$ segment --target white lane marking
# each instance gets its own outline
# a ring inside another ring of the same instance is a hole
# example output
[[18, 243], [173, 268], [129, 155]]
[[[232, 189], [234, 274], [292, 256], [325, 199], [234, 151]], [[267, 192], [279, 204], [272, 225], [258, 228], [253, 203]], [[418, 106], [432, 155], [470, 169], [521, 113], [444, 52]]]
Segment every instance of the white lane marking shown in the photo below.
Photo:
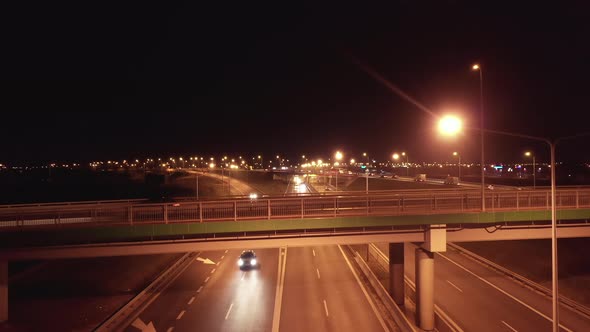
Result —
[[287, 247], [279, 248], [277, 280], [273, 315], [272, 332], [278, 332], [279, 330], [282, 299], [283, 289], [285, 276], [287, 255]]
[[[550, 322], [554, 321], [549, 317], [534, 308], [512, 295], [495, 285], [464, 267], [442, 254], [438, 253], [440, 257], [445, 259], [467, 272], [483, 282], [497, 290], [527, 308], [536, 313]], [[561, 328], [569, 332], [574, 332], [561, 324], [558, 324]]]
[[232, 302], [226, 314], [225, 319], [226, 320], [227, 320], [229, 316], [233, 306], [233, 304]]
[[448, 283], [459, 291], [462, 292], [463, 292], [460, 288], [450, 281], [448, 280], [446, 280], [447, 282]]
[[507, 323], [505, 321], [501, 321], [502, 323], [514, 332], [519, 332]]
[[203, 287], [204, 286], [200, 286], [198, 290], [197, 289], [197, 293], [200, 293], [202, 291]]
[[329, 314], [326, 300], [324, 299], [323, 301], [325, 310], [326, 316], [329, 317]]
[[169, 327], [166, 332], [172, 332], [174, 329], [174, 327]]
[[313, 256], [315, 257], [316, 255], [315, 251], [316, 250], [312, 249]]
[[226, 249], [224, 253], [227, 253], [229, 251], [227, 250]]
[[320, 273], [318, 268], [316, 268], [317, 276], [319, 280], [320, 278]]
[[389, 330], [380, 314], [379, 314], [375, 305], [369, 295], [363, 284], [361, 282], [357, 274], [354, 270], [350, 262], [346, 256], [341, 246], [339, 244], [338, 247], [340, 249], [341, 253], [355, 278], [358, 284], [363, 292], [373, 311], [380, 323], [384, 331], [389, 331]]
[[195, 299], [194, 295], [190, 300], [189, 299], [188, 305], [191, 305]]
[[216, 264], [218, 266], [220, 264], [219, 260]]
[[183, 316], [185, 314], [185, 310], [184, 310], [180, 312], [176, 319], [176, 320], [180, 320]]
[[224, 255], [220, 258], [223, 259], [224, 259], [225, 255]]
[[211, 272], [212, 275], [216, 270], [217, 269], [213, 269]]
[[207, 283], [209, 281], [210, 277], [207, 277], [204, 282], [205, 283]]
[[243, 272], [241, 277], [240, 280], [244, 280], [245, 274], [245, 272]]
[[135, 321], [130, 325], [142, 331], [144, 331], [155, 330], [155, 329], [152, 322], [150, 322], [147, 324], [145, 324], [139, 317], [135, 319]]

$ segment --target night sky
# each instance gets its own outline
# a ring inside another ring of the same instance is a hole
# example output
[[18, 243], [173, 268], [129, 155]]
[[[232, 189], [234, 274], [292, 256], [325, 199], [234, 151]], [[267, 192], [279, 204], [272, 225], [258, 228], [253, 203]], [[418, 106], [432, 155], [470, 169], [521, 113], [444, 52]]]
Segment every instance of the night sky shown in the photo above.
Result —
[[[589, 89], [590, 65], [590, 6], [583, 0], [543, 7], [536, 2], [519, 6], [456, 1], [393, 1], [387, 5], [335, 2], [326, 5], [277, 2], [262, 5], [255, 2], [208, 4], [202, 1], [111, 3], [81, 1], [67, 4], [49, 2], [13, 4], [3, 10], [2, 67], [2, 119], [0, 123], [0, 163], [17, 163], [221, 154], [281, 154], [294, 159], [302, 154], [327, 158], [339, 149], [356, 158], [364, 151], [381, 160], [395, 151], [407, 151], [411, 161], [452, 161], [451, 151], [460, 150], [465, 161], [479, 160], [479, 140], [475, 132], [450, 142], [435, 134], [435, 118], [384, 87], [361, 69], [356, 61], [364, 63], [437, 114], [453, 111], [463, 115], [470, 126], [479, 126], [479, 75], [469, 69], [477, 61], [483, 66], [485, 120], [486, 128], [546, 137], [567, 136], [590, 131]], [[524, 149], [533, 148], [541, 161], [547, 158], [547, 149], [543, 144], [486, 135], [487, 161], [521, 161]], [[590, 160], [589, 138], [563, 142], [558, 149], [558, 160]]]

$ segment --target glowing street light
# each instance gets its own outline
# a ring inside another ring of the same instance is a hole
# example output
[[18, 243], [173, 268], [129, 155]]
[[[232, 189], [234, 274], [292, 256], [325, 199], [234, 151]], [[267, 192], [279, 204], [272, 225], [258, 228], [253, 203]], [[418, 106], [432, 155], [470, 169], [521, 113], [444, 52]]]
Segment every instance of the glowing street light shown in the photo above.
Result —
[[530, 157], [532, 156], [532, 161], [533, 179], [533, 188], [536, 189], [536, 173], [535, 156], [532, 152], [528, 151], [526, 153], [525, 151], [525, 156]]
[[398, 153], [394, 153], [392, 156], [392, 157], [394, 160], [398, 160], [400, 156], [399, 155]]
[[455, 136], [462, 131], [462, 120], [456, 116], [452, 115], [446, 115], [439, 120], [438, 128], [440, 133], [446, 136]]

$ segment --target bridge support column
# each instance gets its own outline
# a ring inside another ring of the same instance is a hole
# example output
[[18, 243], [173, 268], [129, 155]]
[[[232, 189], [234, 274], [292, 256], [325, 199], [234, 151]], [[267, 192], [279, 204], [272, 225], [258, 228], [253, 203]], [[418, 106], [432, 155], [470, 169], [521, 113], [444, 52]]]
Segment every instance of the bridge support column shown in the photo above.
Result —
[[426, 230], [425, 235], [425, 241], [422, 246], [422, 247], [431, 252], [446, 252], [446, 224], [438, 224], [436, 225], [430, 225], [428, 229]]
[[405, 297], [404, 290], [404, 243], [389, 243], [389, 270], [390, 274], [389, 283], [389, 291], [390, 295], [396, 304], [400, 305], [404, 305], [404, 301]]
[[0, 322], [4, 322], [8, 320], [8, 261], [0, 261]]
[[416, 322], [419, 327], [424, 330], [429, 331], [434, 329], [434, 254], [431, 252], [423, 248], [417, 248], [415, 251], [415, 267], [416, 301]]

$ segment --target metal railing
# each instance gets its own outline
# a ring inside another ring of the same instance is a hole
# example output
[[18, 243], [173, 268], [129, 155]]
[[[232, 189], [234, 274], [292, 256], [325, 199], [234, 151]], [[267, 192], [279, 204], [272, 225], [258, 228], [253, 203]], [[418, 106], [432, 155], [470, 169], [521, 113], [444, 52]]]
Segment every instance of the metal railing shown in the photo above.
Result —
[[[328, 218], [354, 216], [418, 215], [431, 214], [480, 212], [481, 198], [479, 191], [463, 190], [451, 191], [429, 190], [425, 191], [384, 192], [365, 194], [252, 199], [241, 199], [206, 201], [190, 201], [153, 204], [131, 201], [87, 202], [83, 204], [54, 204], [42, 205], [0, 206], [0, 229], [6, 229], [25, 226], [102, 224], [106, 225], [131, 224], [231, 221], [312, 218]], [[551, 203], [550, 190], [497, 190], [486, 194], [486, 204], [489, 212], [535, 210], [549, 210]], [[557, 190], [557, 205], [559, 209], [590, 208], [590, 189], [568, 189]]]

